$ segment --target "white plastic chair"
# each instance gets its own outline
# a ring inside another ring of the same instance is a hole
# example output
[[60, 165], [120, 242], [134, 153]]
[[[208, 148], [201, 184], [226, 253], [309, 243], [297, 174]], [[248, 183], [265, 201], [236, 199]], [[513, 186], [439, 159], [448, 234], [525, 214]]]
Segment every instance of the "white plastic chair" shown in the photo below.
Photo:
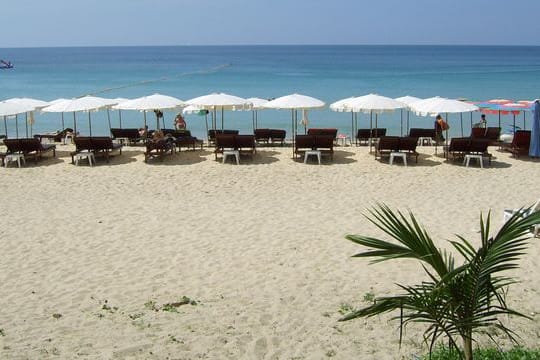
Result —
[[[521, 216], [527, 216], [537, 211], [540, 211], [540, 198], [529, 210], [525, 209], [508, 209], [504, 210], [503, 215], [503, 222], [506, 223], [513, 215], [517, 213], [521, 212], [524, 214]], [[534, 236], [538, 236], [540, 233], [540, 224], [538, 224], [533, 227], [532, 231]]]

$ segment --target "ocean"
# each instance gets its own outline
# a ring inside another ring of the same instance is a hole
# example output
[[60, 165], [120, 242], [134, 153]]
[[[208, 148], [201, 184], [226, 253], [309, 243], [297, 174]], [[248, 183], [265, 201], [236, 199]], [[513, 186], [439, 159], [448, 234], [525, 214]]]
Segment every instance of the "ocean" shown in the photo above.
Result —
[[[47, 101], [93, 94], [97, 96], [130, 98], [159, 93], [177, 97], [184, 100], [214, 92], [224, 92], [243, 97], [274, 98], [296, 92], [318, 98], [329, 104], [342, 98], [373, 93], [396, 98], [407, 95], [423, 98], [438, 96], [478, 101], [500, 98], [515, 100], [531, 100], [540, 97], [540, 47], [512, 46], [172, 46], [168, 47], [84, 47], [62, 48], [0, 48], [0, 59], [12, 61], [15, 68], [0, 71], [0, 100], [16, 97], [31, 97]], [[108, 115], [113, 127], [118, 127], [120, 115], [123, 127], [142, 127], [143, 115], [133, 111], [92, 112], [92, 134], [109, 135]], [[337, 127], [340, 133], [351, 134], [351, 114], [337, 113], [327, 109], [308, 111], [309, 127]], [[291, 129], [290, 111], [266, 110], [258, 112], [258, 127]], [[225, 128], [238, 130], [242, 133], [252, 133], [252, 113], [248, 111], [226, 111], [224, 115]], [[61, 114], [38, 113], [34, 117], [33, 134], [61, 129]], [[379, 127], [386, 127], [391, 135], [401, 135], [402, 112], [379, 115]], [[187, 126], [197, 136], [205, 138], [205, 116], [186, 115]], [[410, 127], [432, 127], [434, 119], [410, 115]], [[451, 137], [461, 135], [461, 115], [449, 115]], [[78, 132], [88, 134], [88, 114], [78, 113], [76, 117]], [[471, 122], [479, 121], [479, 114], [464, 114], [463, 118], [465, 135], [469, 135]], [[369, 115], [358, 114], [358, 128], [369, 127]], [[518, 126], [530, 126], [531, 113], [518, 116]], [[174, 112], [165, 112], [165, 127], [173, 127]], [[502, 117], [503, 132], [507, 131], [513, 120], [511, 115]], [[15, 120], [8, 119], [8, 136], [15, 135]], [[66, 126], [73, 127], [73, 114], [64, 114]], [[497, 115], [488, 115], [488, 124], [496, 126], [499, 120]], [[24, 135], [24, 116], [19, 119], [19, 133]], [[150, 128], [157, 126], [152, 114], [147, 117]]]

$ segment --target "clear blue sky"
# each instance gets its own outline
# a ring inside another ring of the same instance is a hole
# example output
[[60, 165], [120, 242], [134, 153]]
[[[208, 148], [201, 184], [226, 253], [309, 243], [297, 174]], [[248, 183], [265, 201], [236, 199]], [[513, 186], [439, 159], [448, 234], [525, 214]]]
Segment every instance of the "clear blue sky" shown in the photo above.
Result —
[[540, 45], [540, 0], [534, 0], [273, 0], [264, 1], [254, 0], [13, 0], [5, 1], [0, 10], [1, 37], [0, 47], [135, 45], [292, 44], [431, 44]]

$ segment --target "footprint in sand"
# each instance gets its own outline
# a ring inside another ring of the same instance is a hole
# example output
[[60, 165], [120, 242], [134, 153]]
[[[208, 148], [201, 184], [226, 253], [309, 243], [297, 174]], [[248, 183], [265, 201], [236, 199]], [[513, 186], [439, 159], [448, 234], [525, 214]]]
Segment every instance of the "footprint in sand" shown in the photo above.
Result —
[[256, 358], [259, 359], [263, 359], [267, 353], [268, 351], [268, 346], [266, 338], [260, 338], [255, 342], [254, 353]]

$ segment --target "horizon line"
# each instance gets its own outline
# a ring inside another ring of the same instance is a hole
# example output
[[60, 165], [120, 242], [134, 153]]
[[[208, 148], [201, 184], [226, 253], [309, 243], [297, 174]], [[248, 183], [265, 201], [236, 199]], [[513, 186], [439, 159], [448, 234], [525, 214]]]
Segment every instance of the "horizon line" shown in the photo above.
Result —
[[261, 47], [265, 46], [269, 47], [274, 46], [278, 47], [293, 46], [304, 46], [308, 47], [325, 46], [342, 47], [367, 46], [377, 46], [382, 47], [386, 46], [399, 47], [399, 46], [406, 47], [412, 46], [423, 47], [450, 47], [454, 46], [463, 47], [540, 47], [540, 44], [535, 45], [527, 44], [412, 44], [336, 44], [314, 43], [312, 44], [174, 44], [152, 45], [147, 44], [129, 45], [64, 45], [42, 46], [16, 46], [6, 47], [0, 46], [0, 49], [28, 49], [51, 48], [101, 48], [124, 47]]

